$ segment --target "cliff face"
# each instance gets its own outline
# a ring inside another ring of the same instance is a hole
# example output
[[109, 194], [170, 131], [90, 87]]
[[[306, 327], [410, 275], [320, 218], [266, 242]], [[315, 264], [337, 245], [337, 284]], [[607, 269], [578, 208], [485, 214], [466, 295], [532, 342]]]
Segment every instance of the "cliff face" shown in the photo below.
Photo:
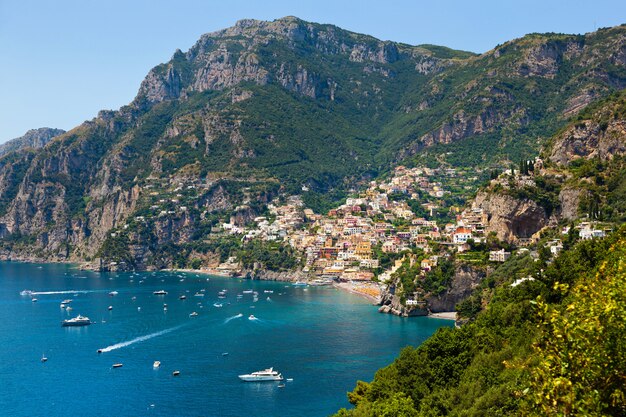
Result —
[[396, 283], [391, 283], [381, 294], [381, 298], [379, 312], [392, 314], [405, 317], [416, 316], [424, 316], [430, 313], [446, 312], [455, 311], [458, 303], [470, 296], [472, 292], [486, 276], [486, 272], [472, 267], [468, 265], [458, 263], [455, 267], [453, 276], [447, 288], [443, 293], [437, 294], [425, 294], [422, 301], [415, 305], [407, 305], [403, 303], [400, 296], [398, 296]]
[[472, 204], [472, 208], [481, 209], [487, 216], [487, 221], [485, 229], [486, 235], [494, 231], [500, 240], [515, 243], [522, 239], [527, 239], [540, 230], [548, 224], [549, 218], [544, 208], [540, 206], [534, 201], [527, 199], [518, 199], [506, 194], [482, 191], [477, 194]]
[[474, 268], [470, 266], [461, 264], [456, 267], [452, 281], [444, 293], [436, 295], [430, 295], [427, 299], [429, 311], [433, 313], [456, 311], [456, 305], [470, 296], [474, 290], [487, 275], [485, 271]]
[[45, 146], [49, 141], [65, 132], [64, 130], [51, 128], [41, 128], [37, 129], [32, 129], [28, 131], [22, 136], [8, 141], [0, 145], [0, 156], [10, 152], [17, 151], [28, 148], [36, 149]]
[[626, 106], [623, 93], [594, 108], [590, 109], [576, 121], [568, 126], [558, 135], [554, 138], [548, 151], [550, 160], [555, 163], [564, 166], [579, 158], [590, 159], [596, 158], [602, 161], [609, 161], [626, 153]]

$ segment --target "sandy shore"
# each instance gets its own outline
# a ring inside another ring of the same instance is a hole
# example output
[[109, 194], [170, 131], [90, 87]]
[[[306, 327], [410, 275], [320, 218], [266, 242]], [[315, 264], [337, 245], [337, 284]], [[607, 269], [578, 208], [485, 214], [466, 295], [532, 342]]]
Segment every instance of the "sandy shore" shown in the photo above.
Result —
[[442, 312], [438, 313], [432, 313], [427, 316], [429, 317], [443, 319], [452, 320], [456, 320], [456, 316], [458, 314], [455, 312]]
[[343, 282], [337, 282], [333, 283], [333, 287], [361, 296], [373, 302], [371, 303], [377, 304], [380, 300], [380, 289], [378, 284], [372, 283], [365, 283]]

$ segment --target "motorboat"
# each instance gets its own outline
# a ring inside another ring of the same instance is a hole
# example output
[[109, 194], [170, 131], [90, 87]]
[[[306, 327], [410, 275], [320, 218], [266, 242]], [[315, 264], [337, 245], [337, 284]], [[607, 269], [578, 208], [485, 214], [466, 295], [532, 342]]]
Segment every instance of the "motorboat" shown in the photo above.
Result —
[[153, 369], [154, 367], [155, 369], [160, 367], [161, 363], [161, 362], [157, 360], [158, 361], [154, 361], [153, 365]]
[[251, 315], [247, 318], [250, 320], [254, 320], [258, 319], [253, 315]]
[[264, 290], [264, 293], [274, 294], [272, 293], [275, 291], [271, 290]]
[[20, 295], [25, 296], [31, 296], [33, 293], [33, 291], [29, 290], [24, 290], [20, 292]]
[[187, 298], [186, 295], [182, 295], [178, 298], [181, 300], [185, 300]]
[[36, 302], [39, 300], [37, 298], [33, 298], [32, 297], [31, 302]]
[[119, 294], [118, 291], [112, 291], [107, 295], [111, 296], [115, 296]]
[[180, 371], [176, 370], [174, 371], [173, 371], [172, 375], [174, 376], [178, 376], [180, 373]]
[[198, 313], [194, 311], [195, 312], [190, 313], [189, 317], [190, 315], [190, 317], [194, 317], [198, 316]]
[[70, 299], [66, 299], [62, 301], [61, 304], [66, 304], [66, 305], [71, 303], [74, 300]]
[[154, 295], [166, 295], [168, 294], [167, 291], [163, 290], [158, 290], [153, 292]]
[[217, 303], [217, 302], [213, 304], [214, 307], [219, 308], [223, 307], [223, 304], [221, 303]]
[[115, 368], [119, 368], [123, 366], [123, 364], [121, 363], [115, 363], [117, 364], [113, 364], [112, 367]]
[[306, 286], [309, 285], [305, 282], [297, 281], [292, 284], [294, 286]]
[[205, 295], [205, 294], [198, 292], [197, 292], [193, 295], [196, 297], [204, 297]]
[[251, 290], [243, 290], [242, 293], [245, 294], [252, 294], [253, 292], [253, 290], [249, 289]]
[[281, 373], [275, 371], [272, 367], [264, 370], [237, 376], [242, 380], [248, 382], [278, 381], [282, 381], [284, 379]]
[[113, 306], [109, 306], [108, 309], [110, 312], [113, 308]]
[[90, 319], [88, 317], [82, 316], [79, 314], [77, 317], [62, 321], [62, 327], [66, 327], [83, 326], [90, 325], [91, 323]]
[[42, 355], [41, 362], [44, 363], [49, 359], [44, 355]]

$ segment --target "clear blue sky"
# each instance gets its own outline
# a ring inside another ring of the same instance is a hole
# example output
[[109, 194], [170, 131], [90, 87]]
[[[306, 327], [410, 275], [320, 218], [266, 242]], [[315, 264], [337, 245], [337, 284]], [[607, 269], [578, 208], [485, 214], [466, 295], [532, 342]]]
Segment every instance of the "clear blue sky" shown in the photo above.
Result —
[[344, 1], [340, 0], [219, 0], [107, 0], [103, 1], [89, 0], [0, 0], [0, 142], [20, 136], [28, 129], [45, 126], [69, 129], [95, 116], [100, 109], [116, 109], [132, 100], [149, 69], [171, 57], [176, 48], [188, 50], [202, 34], [230, 26], [243, 17], [270, 20], [292, 14], [308, 21], [334, 24], [353, 31], [370, 34], [379, 38], [413, 44], [431, 43], [477, 52], [487, 51], [496, 45], [531, 32], [587, 33], [597, 28], [626, 23], [626, 0], [610, 0], [487, 0], [483, 1], [453, 0]]

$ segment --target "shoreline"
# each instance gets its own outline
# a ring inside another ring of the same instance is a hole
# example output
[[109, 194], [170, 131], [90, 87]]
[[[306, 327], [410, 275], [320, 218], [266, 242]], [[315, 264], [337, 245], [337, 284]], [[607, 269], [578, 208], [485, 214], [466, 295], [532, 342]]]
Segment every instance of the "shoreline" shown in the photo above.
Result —
[[457, 313], [455, 312], [440, 312], [436, 313], [429, 313], [427, 317], [442, 319], [448, 320], [452, 320], [456, 321], [457, 317]]
[[[352, 294], [356, 295], [371, 301], [374, 305], [378, 305], [380, 301], [381, 297], [380, 289], [376, 286], [375, 290], [372, 285], [362, 284], [358, 284], [347, 282], [334, 282], [332, 285], [334, 288], [345, 291]], [[377, 291], [379, 295], [375, 295]]]

